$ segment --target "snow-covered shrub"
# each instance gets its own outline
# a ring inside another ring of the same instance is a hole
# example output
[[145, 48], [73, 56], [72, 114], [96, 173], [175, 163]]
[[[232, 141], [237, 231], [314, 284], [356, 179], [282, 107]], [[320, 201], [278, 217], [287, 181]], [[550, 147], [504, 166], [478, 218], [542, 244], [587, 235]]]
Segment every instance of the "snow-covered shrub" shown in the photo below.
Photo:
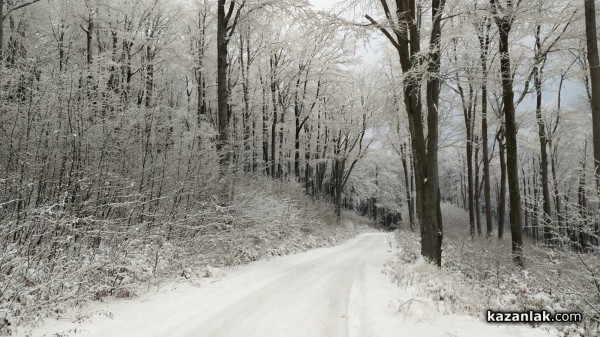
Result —
[[424, 262], [420, 255], [419, 234], [415, 232], [405, 231], [396, 232], [398, 251], [394, 259], [388, 263], [387, 271], [399, 286], [408, 286], [419, 283], [427, 296], [433, 300], [445, 303], [440, 307], [443, 314], [458, 311], [480, 318], [485, 309], [506, 310], [546, 310], [550, 312], [571, 311], [583, 312], [585, 321], [581, 324], [545, 325], [544, 329], [551, 329], [561, 336], [597, 336], [599, 331], [598, 312], [594, 310], [600, 307], [600, 292], [598, 274], [600, 264], [597, 253], [581, 254], [568, 250], [553, 250], [527, 241], [525, 247], [526, 269], [522, 270], [512, 263], [509, 238], [502, 240], [495, 238], [488, 240], [483, 237], [469, 238], [468, 217], [465, 211], [450, 205], [443, 205], [444, 227], [444, 238], [441, 270]]
[[3, 222], [0, 231], [0, 334], [8, 334], [16, 326], [27, 324], [36, 325], [45, 317], [62, 317], [68, 309], [108, 297], [119, 298], [133, 297], [165, 279], [182, 278], [198, 284], [195, 279], [222, 277], [221, 267], [238, 265], [259, 259], [282, 255], [337, 243], [352, 237], [365, 230], [369, 220], [346, 213], [340, 222], [335, 218], [331, 204], [315, 201], [305, 195], [297, 182], [275, 181], [258, 175], [244, 174], [234, 182], [234, 197], [230, 205], [225, 207], [212, 202], [195, 203], [194, 207], [181, 212], [157, 208], [150, 213], [137, 197], [130, 197], [127, 202], [115, 203], [106, 213], [119, 215], [114, 217], [103, 216], [84, 208], [76, 212], [62, 203], [28, 209], [25, 217]]

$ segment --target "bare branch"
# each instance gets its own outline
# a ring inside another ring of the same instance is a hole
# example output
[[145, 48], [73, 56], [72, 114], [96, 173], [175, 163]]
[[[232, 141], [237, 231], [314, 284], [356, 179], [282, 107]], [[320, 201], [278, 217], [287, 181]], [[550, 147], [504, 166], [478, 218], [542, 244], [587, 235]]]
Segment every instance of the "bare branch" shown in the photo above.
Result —
[[41, 0], [31, 0], [31, 1], [18, 5], [8, 10], [2, 17], [2, 22], [5, 20], [8, 15], [14, 11], [33, 4], [38, 2]]

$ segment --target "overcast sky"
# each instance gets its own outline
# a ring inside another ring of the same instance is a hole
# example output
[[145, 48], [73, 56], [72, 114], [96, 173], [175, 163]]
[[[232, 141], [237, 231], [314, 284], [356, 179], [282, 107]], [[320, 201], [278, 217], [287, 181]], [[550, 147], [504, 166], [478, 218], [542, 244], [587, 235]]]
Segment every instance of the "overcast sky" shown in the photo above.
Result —
[[[578, 108], [582, 99], [585, 99], [585, 89], [582, 83], [577, 80], [567, 80], [563, 85], [562, 95], [563, 107], [568, 108]], [[383, 36], [377, 36], [371, 41], [369, 46], [361, 47], [357, 50], [357, 55], [360, 56], [364, 63], [368, 65], [374, 65], [378, 62], [380, 53], [378, 51], [383, 43], [387, 42]], [[319, 9], [327, 10], [333, 7], [341, 1], [339, 0], [308, 0], [312, 5]], [[551, 82], [545, 84], [550, 90], [545, 93], [545, 104], [556, 103], [556, 92], [558, 83]], [[529, 95], [516, 109], [522, 112], [535, 109], [535, 96]], [[518, 85], [515, 89], [519, 89]]]

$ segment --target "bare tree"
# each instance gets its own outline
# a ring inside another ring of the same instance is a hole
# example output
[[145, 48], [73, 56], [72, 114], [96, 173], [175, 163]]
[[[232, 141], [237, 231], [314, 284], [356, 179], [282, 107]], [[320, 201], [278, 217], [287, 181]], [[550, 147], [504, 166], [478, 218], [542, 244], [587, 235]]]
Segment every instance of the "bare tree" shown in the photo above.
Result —
[[519, 266], [524, 267], [523, 254], [522, 224], [521, 207], [521, 197], [519, 187], [518, 156], [517, 145], [517, 125], [515, 119], [515, 108], [513, 82], [509, 45], [509, 35], [515, 19], [515, 12], [520, 2], [515, 3], [511, 0], [507, 0], [503, 6], [498, 0], [490, 0], [493, 16], [499, 31], [499, 38], [500, 64], [502, 80], [502, 94], [506, 143], [508, 184], [510, 207], [510, 220], [513, 260]]
[[[229, 123], [231, 116], [230, 112], [228, 83], [227, 79], [228, 71], [228, 46], [232, 36], [239, 21], [241, 12], [245, 5], [246, 1], [244, 0], [239, 3], [235, 0], [230, 1], [228, 9], [226, 11], [226, 0], [219, 0], [217, 11], [217, 85], [218, 107], [218, 141], [217, 145], [219, 150], [222, 150], [228, 146], [229, 138]], [[221, 154], [223, 158], [221, 162], [223, 167], [227, 166], [229, 154]]]
[[490, 238], [493, 229], [492, 216], [491, 194], [490, 177], [488, 130], [488, 70], [488, 60], [490, 52], [490, 48], [491, 38], [490, 34], [491, 26], [491, 19], [487, 16], [476, 21], [475, 26], [479, 43], [480, 59], [480, 63], [482, 75], [481, 92], [481, 123], [482, 145], [484, 195], [486, 222], [486, 237]]
[[[385, 25], [381, 24], [370, 16], [365, 16], [370, 22], [382, 32], [398, 52], [401, 68], [404, 75], [403, 91], [405, 107], [408, 117], [412, 143], [415, 176], [417, 212], [421, 229], [421, 251], [422, 255], [441, 267], [442, 222], [440, 207], [438, 165], [438, 104], [440, 88], [439, 70], [440, 60], [441, 18], [446, 0], [432, 0], [432, 29], [430, 39], [428, 56], [426, 60], [427, 76], [426, 100], [427, 104], [427, 126], [428, 136], [425, 138], [422, 112], [421, 93], [421, 83], [424, 74], [417, 70], [424, 60], [422, 59], [420, 34], [418, 24], [422, 9], [414, 1], [396, 1], [396, 8], [391, 8], [386, 0], [380, 0], [385, 16]], [[391, 27], [391, 32], [387, 27]]]
[[10, 8], [5, 9], [5, 0], [0, 0], [0, 61], [4, 60], [3, 59], [3, 51], [4, 35], [3, 24], [5, 19], [13, 12], [17, 10], [28, 6], [40, 1], [41, 0], [34, 0], [18, 3], [20, 4], [15, 4]]
[[587, 50], [587, 55], [591, 85], [591, 99], [590, 101], [592, 112], [593, 143], [594, 163], [594, 168], [596, 183], [596, 187], [600, 190], [600, 59], [598, 53], [596, 15], [595, 0], [584, 0], [585, 10], [585, 19]]

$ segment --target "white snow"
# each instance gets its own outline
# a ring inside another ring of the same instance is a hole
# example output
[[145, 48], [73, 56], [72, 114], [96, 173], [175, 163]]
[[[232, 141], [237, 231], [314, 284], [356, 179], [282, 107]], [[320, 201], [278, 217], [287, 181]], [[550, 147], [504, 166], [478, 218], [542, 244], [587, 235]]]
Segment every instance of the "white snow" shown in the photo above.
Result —
[[256, 262], [232, 271], [222, 279], [202, 287], [180, 284], [162, 288], [135, 299], [98, 303], [81, 311], [75, 312], [59, 321], [47, 320], [44, 326], [28, 331], [21, 327], [16, 336], [31, 336], [150, 337], [154, 336], [187, 337], [219, 336], [270, 337], [296, 336], [309, 337], [330, 337], [457, 336], [466, 337], [549, 336], [545, 331], [521, 326], [488, 324], [477, 318], [453, 314], [445, 315], [443, 302], [419, 297], [418, 284], [400, 287], [390, 282], [390, 277], [382, 272], [385, 261], [392, 257], [391, 234], [365, 234], [336, 247], [318, 249], [303, 253]]

